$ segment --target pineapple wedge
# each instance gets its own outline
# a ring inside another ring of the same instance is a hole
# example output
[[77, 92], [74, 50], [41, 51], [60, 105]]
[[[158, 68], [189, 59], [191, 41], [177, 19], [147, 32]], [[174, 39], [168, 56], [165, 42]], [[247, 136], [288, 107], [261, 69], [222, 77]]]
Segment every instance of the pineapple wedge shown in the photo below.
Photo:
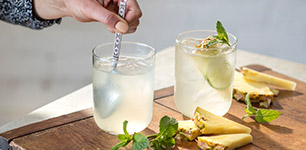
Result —
[[247, 79], [259, 82], [261, 82], [273, 85], [289, 90], [294, 91], [296, 87], [296, 83], [292, 81], [287, 80], [273, 76], [259, 72], [256, 71], [248, 68], [243, 67], [241, 71], [245, 78], [247, 78]]
[[194, 123], [200, 130], [201, 134], [224, 134], [243, 133], [250, 133], [251, 131], [251, 129], [250, 128], [230, 120], [221, 116], [216, 115], [205, 110], [199, 107], [197, 107], [194, 117]]
[[193, 140], [200, 135], [201, 135], [200, 130], [197, 126], [195, 126], [194, 122], [191, 120], [187, 120], [183, 121], [178, 121], [178, 128], [179, 134], [184, 136], [185, 137], [189, 140], [191, 141]]
[[228, 134], [224, 135], [208, 136], [206, 136], [198, 137], [198, 146], [200, 149], [209, 150], [230, 150], [235, 149], [239, 147], [241, 147], [247, 144], [252, 142], [252, 136], [249, 134]]
[[273, 100], [273, 97], [274, 95], [272, 90], [267, 86], [263, 83], [257, 82], [251, 80], [245, 79], [241, 73], [235, 71], [234, 81], [233, 86], [233, 98], [237, 100], [241, 100], [244, 101], [247, 93], [250, 93], [250, 98], [251, 102], [268, 102], [268, 107]]

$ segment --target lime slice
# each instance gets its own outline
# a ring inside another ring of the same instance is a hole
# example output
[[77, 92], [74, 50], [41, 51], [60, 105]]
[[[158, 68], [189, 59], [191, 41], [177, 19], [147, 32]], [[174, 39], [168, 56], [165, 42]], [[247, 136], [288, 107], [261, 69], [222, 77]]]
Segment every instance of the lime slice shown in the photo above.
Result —
[[213, 88], [221, 90], [226, 88], [229, 87], [233, 79], [233, 68], [226, 59], [226, 57], [222, 57], [218, 58], [213, 58], [208, 62], [205, 75], [205, 78], [210, 85]]
[[[206, 72], [209, 60], [199, 56], [192, 56], [192, 60], [193, 60], [195, 65], [199, 70], [205, 79], [206, 75]], [[205, 55], [201, 52], [202, 51], [196, 50], [192, 52], [195, 54], [198, 55]]]
[[192, 55], [192, 59], [206, 81], [208, 82], [210, 86], [216, 89], [221, 90], [227, 88], [231, 83], [233, 79], [233, 68], [229, 63], [226, 58], [226, 57], [209, 57], [210, 56], [212, 56], [210, 52], [204, 52], [197, 50], [196, 50], [192, 52], [197, 55], [207, 56], [209, 56], [207, 57], [193, 56]]

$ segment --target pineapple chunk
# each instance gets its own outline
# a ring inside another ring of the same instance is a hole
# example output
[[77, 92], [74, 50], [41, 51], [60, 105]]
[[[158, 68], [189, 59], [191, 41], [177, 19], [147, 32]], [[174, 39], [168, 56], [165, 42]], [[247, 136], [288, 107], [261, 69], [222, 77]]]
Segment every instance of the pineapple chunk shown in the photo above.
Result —
[[195, 112], [194, 119], [194, 123], [200, 130], [201, 134], [206, 134], [204, 135], [211, 134], [224, 134], [243, 133], [250, 133], [251, 131], [251, 129], [250, 128], [223, 117], [222, 116], [218, 116], [203, 109], [199, 107], [197, 107]]
[[195, 126], [194, 122], [191, 120], [187, 120], [183, 121], [178, 121], [178, 128], [179, 134], [183, 135], [185, 137], [189, 140], [191, 141], [193, 140], [200, 135], [201, 135], [200, 130], [197, 126]]
[[209, 150], [231, 150], [245, 145], [252, 142], [252, 136], [249, 134], [225, 134], [225, 135], [207, 136], [198, 137], [198, 146], [200, 149]]
[[289, 90], [294, 91], [296, 87], [296, 83], [292, 81], [287, 80], [273, 76], [267, 74], [261, 73], [251, 69], [243, 67], [241, 71], [245, 78], [247, 78], [247, 79], [259, 82], [261, 82], [273, 85]]
[[274, 95], [270, 88], [263, 83], [257, 82], [251, 80], [245, 79], [241, 73], [235, 71], [234, 81], [233, 86], [233, 95], [234, 99], [244, 101], [247, 93], [250, 93], [250, 98], [251, 102], [268, 102], [268, 106], [273, 100], [273, 95]]

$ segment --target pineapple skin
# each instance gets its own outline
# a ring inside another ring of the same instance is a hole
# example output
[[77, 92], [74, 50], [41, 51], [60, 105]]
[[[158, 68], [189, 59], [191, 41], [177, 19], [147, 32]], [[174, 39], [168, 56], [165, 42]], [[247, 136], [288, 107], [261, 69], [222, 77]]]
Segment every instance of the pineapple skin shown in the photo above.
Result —
[[[195, 127], [194, 121], [190, 120], [184, 120], [186, 121], [181, 121], [177, 122], [179, 123], [178, 129], [179, 135], [181, 135], [185, 137], [190, 141], [193, 141], [194, 139], [200, 135], [201, 135], [200, 130], [196, 125]], [[182, 139], [182, 137], [178, 136], [179, 138], [177, 139]]]
[[[244, 78], [244, 76], [239, 72], [235, 72], [234, 82], [233, 93], [233, 99], [240, 101], [245, 101], [245, 98], [248, 92], [250, 95], [249, 97], [251, 102], [259, 103], [266, 108], [270, 106], [274, 99], [274, 94], [270, 88], [268, 87], [263, 83], [261, 83], [254, 81], [249, 80]], [[277, 90], [274, 91], [277, 92]]]
[[[249, 97], [252, 103], [253, 102], [258, 102], [269, 101], [273, 102], [274, 98], [274, 96], [270, 94], [261, 94], [253, 93], [249, 93]], [[241, 101], [245, 101], [245, 98], [247, 94], [247, 92], [241, 91], [239, 89], [235, 89], [234, 87], [233, 92], [233, 98], [236, 100]]]

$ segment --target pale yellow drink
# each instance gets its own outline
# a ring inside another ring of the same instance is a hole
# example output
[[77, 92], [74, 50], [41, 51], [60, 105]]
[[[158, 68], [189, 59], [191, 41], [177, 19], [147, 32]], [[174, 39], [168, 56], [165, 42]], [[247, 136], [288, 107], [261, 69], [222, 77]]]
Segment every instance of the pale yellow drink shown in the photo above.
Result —
[[230, 34], [229, 38], [232, 43], [231, 46], [224, 46], [220, 48], [212, 48], [208, 49], [202, 48], [196, 48], [196, 45], [200, 44], [202, 40], [210, 35], [214, 35], [215, 31], [203, 30], [191, 31], [180, 34], [177, 38], [176, 44], [175, 59], [175, 103], [179, 111], [187, 116], [192, 117], [197, 105], [213, 113], [221, 116], [227, 113], [232, 103], [232, 85], [236, 55], [236, 38]]
[[93, 52], [93, 95], [94, 101], [93, 114], [96, 124], [103, 130], [112, 134], [123, 134], [123, 123], [126, 119], [128, 122], [127, 130], [131, 135], [135, 132], [140, 132], [148, 126], [152, 118], [153, 108], [154, 80], [154, 62], [155, 50], [151, 47], [142, 43], [126, 42], [122, 42], [122, 47], [121, 52], [117, 66], [114, 70], [112, 60], [112, 43], [107, 43], [96, 47]]
[[139, 132], [145, 129], [151, 121], [153, 108], [153, 85], [154, 71], [153, 66], [143, 63], [136, 61], [135, 62], [136, 58], [126, 58], [124, 66], [119, 64], [115, 73], [111, 73], [104, 68], [108, 68], [111, 69], [112, 65], [106, 66], [102, 63], [100, 64], [96, 63], [96, 64], [93, 68], [93, 79], [94, 101], [94, 118], [98, 126], [102, 129], [109, 132], [115, 134], [123, 133], [122, 124], [125, 120], [129, 120], [129, 126], [126, 127], [129, 133]]

